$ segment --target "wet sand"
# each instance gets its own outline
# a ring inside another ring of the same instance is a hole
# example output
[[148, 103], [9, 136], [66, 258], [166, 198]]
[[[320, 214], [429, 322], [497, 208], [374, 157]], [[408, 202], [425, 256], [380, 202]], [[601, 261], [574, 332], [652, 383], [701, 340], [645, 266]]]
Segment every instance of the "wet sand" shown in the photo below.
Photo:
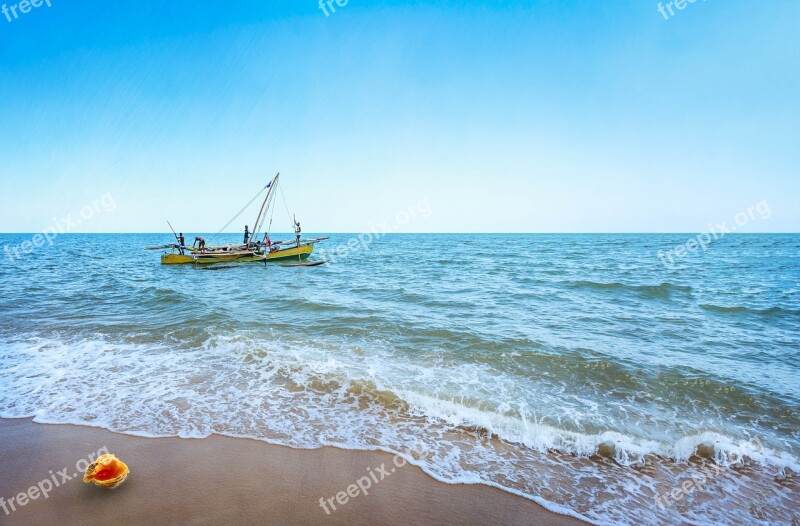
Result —
[[[329, 447], [312, 450], [299, 450], [252, 440], [213, 436], [204, 439], [140, 438], [82, 426], [37, 424], [28, 419], [0, 419], [0, 498], [0, 523], [5, 525], [180, 524], [454, 524], [531, 524], [574, 525], [586, 523], [570, 517], [554, 514], [531, 501], [485, 485], [445, 484], [431, 478], [414, 465], [396, 465], [394, 455], [382, 452], [352, 451]], [[104, 448], [130, 465], [131, 473], [127, 481], [114, 491], [81, 482], [77, 463]], [[359, 479], [367, 494], [355, 485]], [[30, 496], [17, 497], [22, 492], [28, 492]]]

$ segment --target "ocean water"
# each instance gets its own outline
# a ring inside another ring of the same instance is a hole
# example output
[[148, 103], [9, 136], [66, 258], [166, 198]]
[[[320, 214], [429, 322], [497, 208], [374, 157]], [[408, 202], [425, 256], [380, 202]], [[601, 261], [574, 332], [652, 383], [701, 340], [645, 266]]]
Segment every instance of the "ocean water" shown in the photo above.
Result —
[[[729, 235], [666, 268], [656, 254], [686, 241], [690, 235], [389, 235], [330, 264], [311, 268], [286, 268], [275, 265], [165, 266], [145, 246], [170, 242], [170, 235], [147, 235], [65, 235], [19, 260], [0, 255], [0, 417], [33, 417], [40, 422], [87, 424], [134, 435], [196, 437], [217, 433], [306, 448], [329, 446], [399, 452], [442, 482], [483, 482], [529, 498], [554, 510], [604, 524], [790, 524], [800, 521], [797, 473], [800, 469], [800, 235]], [[0, 234], [1, 248], [18, 244], [31, 236]], [[331, 250], [354, 236], [338, 234], [320, 246]], [[209, 242], [238, 241], [238, 236], [208, 236]]]

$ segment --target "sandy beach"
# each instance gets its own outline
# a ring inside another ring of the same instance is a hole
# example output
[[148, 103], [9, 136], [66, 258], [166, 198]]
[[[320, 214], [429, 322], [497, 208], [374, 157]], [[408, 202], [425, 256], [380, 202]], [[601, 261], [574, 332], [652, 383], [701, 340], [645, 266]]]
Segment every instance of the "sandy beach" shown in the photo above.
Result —
[[[348, 451], [330, 447], [311, 450], [293, 449], [252, 440], [215, 436], [203, 439], [141, 438], [83, 426], [38, 424], [26, 419], [0, 420], [0, 494], [4, 499], [0, 514], [4, 525], [54, 524], [358, 524], [583, 524], [575, 519], [551, 513], [529, 500], [483, 485], [448, 485], [435, 480], [411, 464], [396, 468], [394, 456], [383, 452]], [[77, 463], [105, 447], [129, 464], [132, 473], [126, 482], [114, 491], [83, 483], [75, 474]], [[356, 493], [353, 486], [360, 478], [368, 494]], [[365, 483], [364, 474], [375, 474], [376, 482]], [[333, 500], [325, 503], [328, 514], [320, 503], [320, 498]], [[40, 489], [51, 487], [45, 499]], [[348, 487], [356, 497], [347, 496]], [[30, 494], [20, 499], [19, 493]]]

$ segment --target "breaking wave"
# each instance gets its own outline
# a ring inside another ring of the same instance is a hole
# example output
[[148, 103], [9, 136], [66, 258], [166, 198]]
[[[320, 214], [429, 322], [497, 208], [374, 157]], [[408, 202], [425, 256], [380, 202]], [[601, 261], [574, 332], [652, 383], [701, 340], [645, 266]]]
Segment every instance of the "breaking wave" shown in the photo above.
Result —
[[[120, 343], [101, 337], [64, 341], [36, 336], [0, 346], [0, 370], [4, 371], [6, 389], [0, 401], [0, 418], [34, 417], [37, 422], [83, 424], [141, 436], [172, 436], [198, 438], [216, 434], [250, 438], [301, 448], [329, 446], [402, 452], [408, 443], [426, 455], [403, 454], [440, 481], [488, 484], [527, 497], [556, 511], [603, 523], [620, 523], [632, 513], [623, 507], [586, 508], [593, 486], [580, 487], [580, 479], [588, 474], [638, 503], [642, 520], [661, 522], [647, 510], [653, 490], [650, 482], [633, 475], [640, 470], [685, 471], [680, 465], [707, 461], [723, 467], [760, 466], [766, 481], [780, 473], [800, 471], [796, 457], [753, 440], [700, 429], [685, 436], [668, 429], [649, 430], [674, 438], [659, 440], [612, 427], [598, 432], [578, 431], [546, 422], [502, 398], [505, 379], [484, 377], [484, 385], [473, 384], [473, 396], [418, 388], [447, 382], [437, 371], [408, 363], [386, 364], [383, 354], [376, 356], [355, 346], [313, 346], [307, 342], [258, 340], [237, 336], [213, 336], [198, 344], [175, 349], [164, 343], [137, 343], [141, 334]], [[447, 366], [443, 372], [459, 384], [491, 370]], [[733, 490], [733, 485], [721, 490], [723, 497]]]

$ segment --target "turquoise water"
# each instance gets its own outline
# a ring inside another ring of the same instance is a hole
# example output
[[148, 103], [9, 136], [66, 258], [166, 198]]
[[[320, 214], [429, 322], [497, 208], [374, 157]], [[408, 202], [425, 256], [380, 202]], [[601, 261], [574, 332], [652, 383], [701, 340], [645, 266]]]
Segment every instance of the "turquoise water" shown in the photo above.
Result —
[[[0, 417], [36, 416], [37, 421], [89, 424], [136, 435], [201, 437], [215, 432], [301, 447], [335, 446], [398, 452], [413, 444], [406, 456], [438, 479], [450, 482], [484, 482], [528, 497], [553, 509], [603, 523], [789, 524], [800, 512], [796, 477], [800, 452], [800, 235], [729, 235], [667, 268], [656, 255], [686, 241], [690, 235], [388, 235], [327, 265], [307, 269], [255, 264], [201, 267], [160, 265], [158, 254], [141, 248], [171, 241], [166, 234], [147, 235], [64, 235], [18, 260], [3, 255], [0, 276]], [[662, 509], [655, 497], [702, 475], [708, 483]], [[32, 236], [0, 234], [3, 247], [17, 245]], [[334, 249], [355, 236], [337, 234], [319, 248]], [[238, 242], [240, 236], [206, 236], [210, 243]]]

